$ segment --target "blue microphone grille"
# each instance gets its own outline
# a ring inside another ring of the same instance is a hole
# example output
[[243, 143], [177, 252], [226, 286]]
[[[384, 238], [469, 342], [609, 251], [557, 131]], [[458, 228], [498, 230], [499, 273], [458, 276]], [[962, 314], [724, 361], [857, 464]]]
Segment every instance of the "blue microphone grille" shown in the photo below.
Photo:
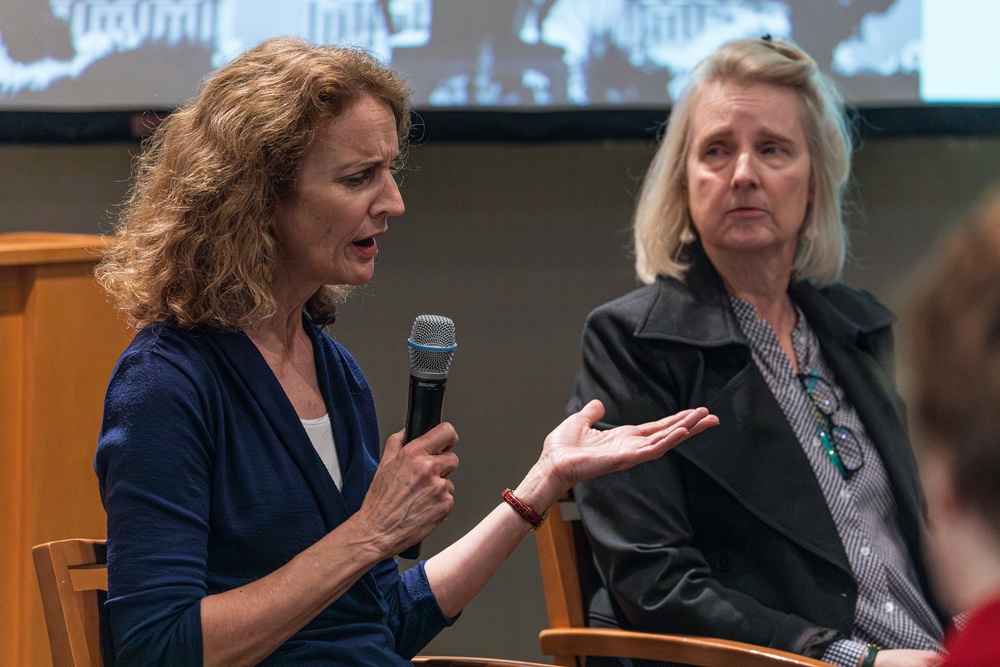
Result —
[[412, 370], [421, 373], [439, 375], [447, 375], [455, 351], [457, 347], [454, 322], [450, 318], [436, 315], [420, 315], [415, 318], [408, 343]]

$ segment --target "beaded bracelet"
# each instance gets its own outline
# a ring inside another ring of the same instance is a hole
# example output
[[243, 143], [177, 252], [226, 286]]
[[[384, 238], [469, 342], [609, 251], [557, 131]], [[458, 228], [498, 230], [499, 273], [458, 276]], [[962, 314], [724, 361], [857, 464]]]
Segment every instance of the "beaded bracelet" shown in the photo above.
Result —
[[507, 488], [502, 493], [502, 498], [521, 516], [532, 525], [532, 532], [536, 531], [547, 518], [547, 512], [543, 512], [540, 516], [536, 511], [516, 497], [511, 489]]

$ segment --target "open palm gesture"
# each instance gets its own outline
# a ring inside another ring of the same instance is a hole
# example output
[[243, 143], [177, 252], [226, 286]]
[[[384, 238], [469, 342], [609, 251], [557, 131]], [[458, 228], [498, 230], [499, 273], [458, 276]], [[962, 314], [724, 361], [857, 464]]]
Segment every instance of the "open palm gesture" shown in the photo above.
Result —
[[548, 435], [544, 443], [542, 454], [539, 462], [549, 467], [551, 479], [560, 481], [562, 488], [557, 490], [557, 496], [577, 483], [599, 475], [627, 469], [637, 464], [658, 458], [670, 449], [692, 436], [718, 424], [719, 420], [705, 408], [688, 409], [654, 422], [638, 425], [625, 425], [607, 430], [597, 430], [592, 426], [604, 416], [604, 407], [600, 401], [592, 400], [578, 412], [566, 419]]

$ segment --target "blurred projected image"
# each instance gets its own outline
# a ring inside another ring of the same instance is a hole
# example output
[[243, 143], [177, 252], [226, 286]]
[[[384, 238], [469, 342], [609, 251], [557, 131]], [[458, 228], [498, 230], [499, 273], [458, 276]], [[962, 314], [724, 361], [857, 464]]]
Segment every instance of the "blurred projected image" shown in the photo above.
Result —
[[113, 110], [170, 109], [192, 96], [204, 75], [264, 38], [279, 34], [296, 34], [316, 43], [352, 44], [373, 51], [412, 81], [417, 107], [482, 108], [550, 108], [667, 106], [683, 88], [690, 67], [725, 40], [766, 35], [793, 39], [817, 57], [852, 102], [861, 105], [912, 104], [920, 99], [921, 12], [932, 0], [286, 0], [28, 0], [3, 0], [0, 10], [0, 109]]

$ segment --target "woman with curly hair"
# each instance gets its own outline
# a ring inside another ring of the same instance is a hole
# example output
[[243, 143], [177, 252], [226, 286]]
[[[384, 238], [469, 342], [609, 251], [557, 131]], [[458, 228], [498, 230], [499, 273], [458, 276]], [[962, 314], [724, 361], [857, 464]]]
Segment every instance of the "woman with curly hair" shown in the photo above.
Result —
[[546, 438], [540, 458], [512, 494], [463, 539], [400, 575], [394, 556], [423, 538], [452, 511], [455, 430], [444, 423], [404, 446], [401, 432], [389, 437], [381, 457], [372, 393], [350, 353], [324, 333], [346, 291], [371, 279], [378, 240], [404, 208], [393, 175], [406, 146], [409, 123], [408, 88], [396, 75], [365, 53], [276, 37], [247, 52], [219, 71], [192, 102], [163, 121], [138, 165], [137, 181], [98, 277], [139, 331], [110, 378], [95, 465], [108, 518], [108, 617], [115, 661], [125, 665], [267, 664], [402, 665], [457, 616], [562, 491], [584, 478], [647, 460], [716, 422], [704, 409], [689, 410], [647, 425], [600, 432], [590, 428], [604, 411], [596, 400], [564, 422]]

